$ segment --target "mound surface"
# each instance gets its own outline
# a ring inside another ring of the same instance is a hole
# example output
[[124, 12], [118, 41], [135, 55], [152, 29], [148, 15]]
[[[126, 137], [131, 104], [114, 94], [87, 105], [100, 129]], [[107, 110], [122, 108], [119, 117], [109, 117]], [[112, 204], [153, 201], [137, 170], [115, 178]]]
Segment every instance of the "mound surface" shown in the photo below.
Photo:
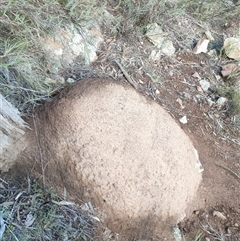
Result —
[[85, 201], [93, 201], [94, 205], [100, 208], [107, 220], [111, 220], [111, 223], [126, 223], [130, 220], [139, 219], [153, 215], [163, 220], [173, 217], [176, 221], [184, 217], [184, 211], [195, 195], [201, 180], [201, 174], [198, 166], [199, 162], [195, 149], [190, 140], [167, 112], [155, 102], [141, 95], [129, 86], [111, 80], [97, 79], [91, 79], [76, 83], [62, 91], [60, 95], [51, 102], [45, 103], [37, 112], [36, 122], [39, 130], [39, 138], [44, 162], [47, 166], [46, 173], [48, 177], [62, 184], [74, 192], [83, 195]]

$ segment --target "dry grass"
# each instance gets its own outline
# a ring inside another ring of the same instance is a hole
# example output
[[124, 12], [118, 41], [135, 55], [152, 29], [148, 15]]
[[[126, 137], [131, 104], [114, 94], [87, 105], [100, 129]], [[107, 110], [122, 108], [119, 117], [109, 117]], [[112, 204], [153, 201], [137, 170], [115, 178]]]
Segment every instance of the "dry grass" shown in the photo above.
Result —
[[53, 190], [49, 189], [43, 190], [37, 181], [28, 179], [28, 185], [24, 188], [16, 186], [0, 178], [0, 239], [3, 241], [24, 241], [37, 240], [41, 241], [54, 240], [80, 240], [84, 241], [89, 240], [93, 240], [93, 235], [95, 227], [94, 222], [94, 218], [92, 215], [91, 210], [87, 211], [84, 211], [78, 206], [73, 203], [63, 199], [56, 195]]

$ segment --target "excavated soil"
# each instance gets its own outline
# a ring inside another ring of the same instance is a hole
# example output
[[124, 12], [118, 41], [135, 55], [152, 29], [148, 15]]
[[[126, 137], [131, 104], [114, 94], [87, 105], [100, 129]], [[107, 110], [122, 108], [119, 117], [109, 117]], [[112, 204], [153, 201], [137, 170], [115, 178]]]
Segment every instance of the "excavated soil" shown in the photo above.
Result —
[[41, 164], [45, 171], [44, 175], [55, 185], [65, 187], [75, 198], [79, 197], [85, 202], [91, 201], [97, 209], [98, 217], [113, 231], [126, 235], [121, 240], [128, 240], [132, 238], [157, 240], [170, 237], [170, 229], [166, 224], [173, 226], [185, 217], [185, 211], [192, 211], [196, 209], [194, 200], [201, 180], [201, 165], [199, 161], [197, 152], [189, 139], [168, 113], [155, 102], [139, 93], [130, 86], [113, 80], [95, 79], [78, 82], [66, 89], [58, 96], [50, 102], [44, 103], [36, 112], [34, 120], [36, 130], [38, 134], [37, 142], [41, 150]]

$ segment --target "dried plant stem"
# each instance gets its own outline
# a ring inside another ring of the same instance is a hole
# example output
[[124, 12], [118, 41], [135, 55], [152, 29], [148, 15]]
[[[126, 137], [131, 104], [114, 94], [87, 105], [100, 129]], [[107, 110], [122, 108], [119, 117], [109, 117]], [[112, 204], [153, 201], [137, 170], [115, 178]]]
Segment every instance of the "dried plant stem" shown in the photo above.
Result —
[[228, 168], [220, 164], [216, 163], [215, 162], [216, 165], [221, 167], [226, 170], [227, 170], [231, 173], [238, 179], [240, 180], [240, 176], [235, 172]]
[[118, 60], [114, 60], [114, 61], [118, 66], [129, 83], [136, 89], [138, 89], [138, 85], [135, 83], [136, 82], [132, 80], [132, 79], [125, 69], [120, 63]]

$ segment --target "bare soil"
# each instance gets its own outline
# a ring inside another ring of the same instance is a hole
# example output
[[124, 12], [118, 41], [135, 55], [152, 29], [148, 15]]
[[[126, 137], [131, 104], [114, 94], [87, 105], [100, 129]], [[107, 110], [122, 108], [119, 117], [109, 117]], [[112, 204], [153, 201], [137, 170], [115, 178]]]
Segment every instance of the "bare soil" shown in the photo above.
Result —
[[[179, 54], [177, 58], [181, 64], [176, 67], [176, 65], [164, 63], [161, 67], [166, 69], [168, 73], [172, 71], [173, 75], [169, 77], [165, 83], [165, 89], [159, 89], [160, 93], [159, 102], [177, 119], [184, 115], [188, 116], [188, 123], [185, 125], [179, 123], [180, 126], [191, 139], [194, 145], [199, 152], [201, 162], [204, 168], [202, 185], [199, 190], [199, 195], [194, 205], [197, 204], [198, 208], [184, 220], [179, 223], [179, 227], [187, 240], [194, 240], [197, 234], [201, 233], [202, 240], [239, 240], [240, 236], [240, 230], [239, 226], [240, 218], [239, 194], [240, 188], [239, 183], [240, 179], [239, 177], [240, 169], [239, 134], [232, 135], [232, 140], [226, 140], [229, 133], [225, 133], [227, 128], [234, 130], [233, 124], [230, 124], [229, 117], [226, 110], [218, 110], [211, 107], [206, 101], [205, 97], [211, 97], [213, 91], [209, 90], [207, 93], [201, 94], [202, 98], [195, 99], [198, 94], [197, 87], [200, 83], [191, 76], [196, 70], [201, 76], [205, 76], [210, 72], [221, 67], [216, 65], [208, 66], [209, 59], [203, 53], [198, 56], [191, 53]], [[224, 130], [218, 127], [219, 120], [224, 120], [223, 123], [227, 123], [228, 127]], [[222, 213], [226, 219], [220, 218], [213, 215], [214, 210]], [[181, 110], [179, 103], [176, 101], [179, 97], [182, 100], [183, 110]], [[221, 85], [215, 78], [211, 83]]]

